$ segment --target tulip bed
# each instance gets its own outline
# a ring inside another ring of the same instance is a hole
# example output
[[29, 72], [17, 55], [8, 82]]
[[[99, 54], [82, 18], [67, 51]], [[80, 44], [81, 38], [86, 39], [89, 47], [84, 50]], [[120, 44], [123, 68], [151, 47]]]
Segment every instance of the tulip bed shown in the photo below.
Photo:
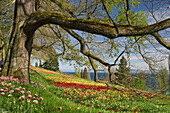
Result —
[[130, 90], [126, 90], [118, 91], [114, 89], [110, 89], [105, 86], [85, 85], [73, 83], [53, 82], [55, 81], [51, 82], [53, 84], [57, 87], [56, 92], [59, 92], [60, 90], [60, 93], [55, 93], [63, 97], [67, 98], [67, 100], [75, 101], [75, 102], [88, 107], [92, 107], [93, 109], [98, 108], [102, 109], [100, 110], [119, 112], [161, 112], [170, 111], [169, 105], [168, 105], [170, 102], [170, 98], [168, 98], [164, 96], [158, 96], [157, 94], [144, 92], [139, 91], [133, 92]]
[[46, 89], [39, 83], [35, 83], [32, 81], [31, 80], [31, 85], [26, 85], [25, 80], [20, 80], [17, 78], [9, 77], [1, 76], [0, 79], [0, 94], [1, 92], [0, 99], [0, 110], [1, 112], [8, 111], [15, 111], [16, 113], [23, 112], [44, 112], [46, 111], [46, 107], [43, 102], [43, 97], [41, 97], [41, 93], [39, 93], [34, 90], [30, 91], [31, 88], [36, 89], [38, 88], [36, 87], [41, 87], [42, 91]]
[[104, 84], [100, 83], [96, 83], [93, 81], [86, 80], [76, 77], [64, 74], [60, 74], [39, 68], [31, 67], [31, 73], [30, 78], [32, 83], [26, 86], [25, 82], [11, 77], [1, 77], [0, 80], [0, 112], [9, 111], [9, 112], [18, 111], [18, 112], [47, 113], [59, 112], [64, 113], [108, 113], [112, 112], [112, 113], [116, 112], [135, 113], [141, 112], [146, 113], [169, 113], [170, 109], [170, 97], [163, 95], [159, 95], [155, 93], [146, 92], [137, 90], [134, 92], [130, 90], [119, 87], [120, 91], [114, 89], [110, 89]]
[[133, 91], [121, 88], [119, 92], [115, 89], [111, 89], [107, 88], [105, 84], [99, 83], [95, 83], [95, 82], [82, 79], [78, 79], [73, 77], [73, 76], [66, 77], [60, 76], [55, 75], [57, 76], [45, 75], [46, 79], [51, 80], [51, 84], [54, 84], [57, 88], [52, 92], [59, 96], [61, 96], [69, 101], [73, 101], [81, 105], [81, 106], [85, 106], [91, 108], [95, 109], [97, 108], [101, 109], [101, 112], [107, 112], [105, 111], [116, 112], [134, 112], [132, 113], [139, 112], [148, 112], [165, 113], [170, 111], [170, 97], [168, 97], [164, 95], [159, 95], [155, 93], [146, 92], [137, 90], [134, 93]]

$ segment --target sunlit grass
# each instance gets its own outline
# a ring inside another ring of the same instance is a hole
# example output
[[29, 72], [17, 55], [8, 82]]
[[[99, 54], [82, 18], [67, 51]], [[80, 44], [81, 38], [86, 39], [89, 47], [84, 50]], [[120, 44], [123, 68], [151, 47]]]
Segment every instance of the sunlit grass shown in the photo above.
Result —
[[[6, 111], [13, 112], [17, 112], [47, 113], [57, 112], [66, 113], [100, 113], [120, 112], [135, 113], [140, 112], [149, 113], [153, 112], [154, 113], [168, 113], [170, 110], [170, 97], [168, 96], [152, 93], [140, 91], [133, 92], [129, 90], [122, 89], [122, 91], [118, 91], [114, 89], [108, 89], [104, 84], [79, 78], [72, 76], [49, 71], [44, 69], [31, 67], [33, 69], [30, 73], [31, 84], [26, 85], [24, 81], [18, 81], [13, 82], [9, 79], [1, 79], [0, 90], [1, 95], [0, 96], [0, 112], [4, 112]], [[14, 90], [9, 87], [14, 86]], [[7, 87], [9, 91], [5, 91]], [[21, 90], [16, 89], [15, 88], [19, 88]], [[28, 93], [30, 90], [31, 94]]]

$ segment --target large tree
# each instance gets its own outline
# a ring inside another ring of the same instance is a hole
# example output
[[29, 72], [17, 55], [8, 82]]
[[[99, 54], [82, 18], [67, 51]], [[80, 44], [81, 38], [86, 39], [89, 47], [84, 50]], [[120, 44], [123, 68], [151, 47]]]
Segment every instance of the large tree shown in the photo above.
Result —
[[[33, 38], [36, 30], [42, 26], [48, 24], [53, 24], [59, 26], [68, 33], [76, 39], [77, 39], [80, 45], [80, 52], [89, 58], [91, 64], [96, 74], [96, 70], [93, 61], [97, 61], [108, 68], [111, 81], [111, 67], [117, 65], [116, 63], [122, 54], [126, 52], [127, 48], [132, 47], [136, 42], [139, 48], [140, 46], [140, 39], [143, 39], [145, 35], [151, 35], [163, 46], [168, 49], [170, 49], [170, 44], [160, 36], [159, 31], [164, 30], [170, 27], [170, 20], [169, 18], [149, 25], [140, 23], [141, 20], [135, 22], [137, 16], [145, 14], [136, 13], [128, 8], [132, 5], [137, 2], [134, 1], [124, 0], [108, 1], [100, 0], [82, 0], [84, 5], [81, 4], [77, 5], [78, 1], [76, 0], [71, 4], [71, 2], [67, 0], [64, 1], [50, 0], [45, 1], [45, 2], [37, 0], [16, 0], [15, 2], [14, 19], [13, 28], [10, 39], [8, 51], [6, 59], [5, 67], [2, 72], [13, 75], [16, 77], [27, 80], [29, 83], [29, 62], [32, 49]], [[97, 56], [91, 52], [93, 50], [87, 50], [87, 41], [78, 34], [73, 30], [78, 30], [83, 32], [87, 32], [87, 33], [100, 35], [112, 40], [109, 40], [115, 47], [113, 39], [123, 39], [123, 37], [129, 37], [130, 40], [135, 40], [135, 42], [131, 42], [129, 46], [125, 45], [125, 50], [120, 53], [114, 63], [110, 63]], [[113, 7], [118, 9], [121, 7], [120, 11], [117, 12], [121, 14], [114, 19], [109, 15], [112, 13]], [[54, 11], [52, 12], [47, 9], [47, 5], [57, 5], [58, 8], [52, 10]], [[40, 4], [47, 3], [44, 7]], [[38, 6], [42, 7], [37, 11]], [[46, 8], [45, 12], [43, 8]], [[116, 20], [120, 20], [118, 21], [115, 23]], [[74, 50], [73, 46], [71, 49]], [[111, 4], [111, 7], [108, 5]]]

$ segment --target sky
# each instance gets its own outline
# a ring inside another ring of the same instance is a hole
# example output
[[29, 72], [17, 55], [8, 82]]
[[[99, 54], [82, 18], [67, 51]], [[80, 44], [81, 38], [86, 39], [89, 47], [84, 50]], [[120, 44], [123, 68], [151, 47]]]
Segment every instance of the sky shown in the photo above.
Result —
[[[131, 69], [137, 70], [141, 70], [145, 71], [150, 69], [149, 68], [147, 64], [145, 63], [140, 55], [134, 56], [136, 55], [132, 55], [130, 58], [131, 64], [132, 65]], [[70, 66], [70, 64], [68, 63], [63, 62], [59, 61], [59, 67], [62, 72], [73, 72], [75, 71], [74, 66]], [[155, 12], [154, 13], [155, 17], [159, 20], [161, 19], [159, 18], [170, 18], [170, 8], [166, 10], [166, 12], [163, 12], [161, 8]], [[161, 54], [164, 58], [166, 59], [162, 61], [159, 65], [161, 65], [168, 68], [168, 53], [170, 54], [170, 51], [166, 49], [162, 46], [160, 46], [159, 45], [158, 50], [162, 51], [167, 54]], [[170, 42], [170, 38], [168, 34], [167, 36], [164, 31], [161, 31], [160, 34], [165, 37], [168, 41], [169, 42]], [[144, 3], [140, 4], [140, 9], [132, 9], [136, 11], [142, 10], [146, 10], [146, 8], [144, 4], [142, 4]], [[150, 16], [149, 15], [148, 20], [149, 25], [155, 23], [154, 19]], [[154, 50], [153, 47], [150, 47], [146, 49], [146, 51], [151, 52], [155, 51]], [[160, 53], [156, 53], [151, 55], [154, 56], [155, 54], [155, 56], [159, 54], [160, 55]], [[168, 7], [168, 5], [170, 5], [170, 4], [166, 4], [164, 7]], [[163, 14], [164, 13], [164, 16], [162, 17], [159, 15]], [[36, 60], [33, 62], [33, 66], [35, 64]], [[168, 30], [170, 31], [170, 27]], [[74, 63], [73, 61], [72, 63]]]

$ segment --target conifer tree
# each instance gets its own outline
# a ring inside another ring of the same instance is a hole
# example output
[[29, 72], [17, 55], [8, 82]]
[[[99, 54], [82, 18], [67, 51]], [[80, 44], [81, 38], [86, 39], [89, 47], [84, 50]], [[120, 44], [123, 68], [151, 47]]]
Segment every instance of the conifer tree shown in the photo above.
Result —
[[127, 67], [127, 62], [125, 57], [123, 55], [122, 58], [120, 60], [119, 69], [116, 70], [120, 73], [118, 73], [116, 74], [118, 78], [117, 78], [119, 82], [123, 84], [124, 85], [128, 86], [132, 86], [133, 82], [132, 83], [133, 80], [130, 75], [130, 69], [131, 68]]
[[123, 55], [122, 58], [121, 57], [120, 62], [118, 72], [125, 74], [130, 74], [130, 69], [131, 68], [127, 67], [127, 62], [125, 57]]
[[161, 69], [159, 71], [159, 75], [157, 76], [159, 84], [160, 92], [160, 93], [165, 94], [166, 94], [166, 93], [168, 90], [168, 70], [165, 68], [161, 67]]
[[36, 62], [35, 65], [35, 67], [38, 67], [38, 62]]

